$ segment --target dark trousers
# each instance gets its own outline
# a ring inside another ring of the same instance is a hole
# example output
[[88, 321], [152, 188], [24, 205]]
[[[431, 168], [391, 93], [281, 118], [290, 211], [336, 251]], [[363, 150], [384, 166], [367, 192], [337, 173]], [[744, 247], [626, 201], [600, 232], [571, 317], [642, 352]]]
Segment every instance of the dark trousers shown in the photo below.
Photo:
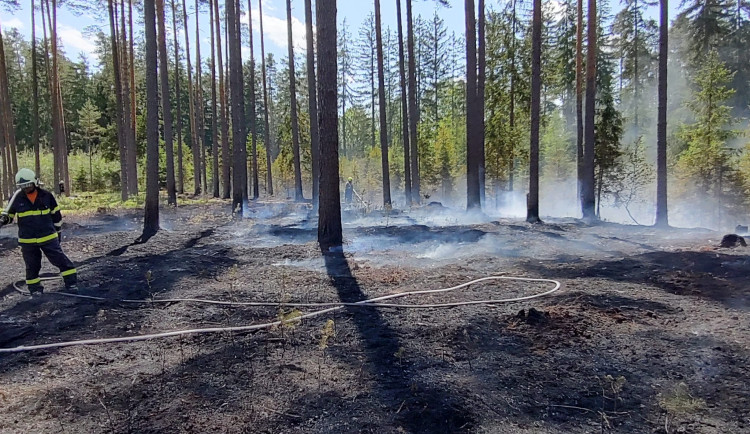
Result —
[[77, 283], [77, 278], [76, 270], [71, 260], [66, 256], [61, 247], [59, 239], [55, 239], [50, 242], [42, 245], [21, 245], [22, 254], [26, 267], [26, 282], [30, 290], [41, 287], [41, 283], [39, 279], [39, 273], [41, 268], [42, 252], [47, 258], [51, 264], [59, 269], [64, 280], [66, 287]]

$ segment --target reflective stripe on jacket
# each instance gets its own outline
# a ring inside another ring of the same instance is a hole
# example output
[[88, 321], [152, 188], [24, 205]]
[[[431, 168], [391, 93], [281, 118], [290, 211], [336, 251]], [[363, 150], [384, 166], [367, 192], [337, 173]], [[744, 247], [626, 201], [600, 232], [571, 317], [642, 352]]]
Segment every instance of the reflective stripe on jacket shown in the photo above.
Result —
[[19, 243], [24, 244], [44, 244], [58, 237], [58, 232], [62, 225], [62, 218], [59, 207], [53, 194], [45, 190], [37, 188], [38, 194], [35, 202], [32, 204], [25, 194], [19, 194], [9, 208], [8, 216], [12, 219], [17, 217]]

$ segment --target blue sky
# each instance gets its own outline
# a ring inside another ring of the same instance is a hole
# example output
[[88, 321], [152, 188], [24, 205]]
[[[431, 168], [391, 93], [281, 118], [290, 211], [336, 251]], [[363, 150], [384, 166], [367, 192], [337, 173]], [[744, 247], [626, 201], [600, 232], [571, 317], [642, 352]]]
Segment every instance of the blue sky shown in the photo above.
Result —
[[[88, 13], [82, 16], [76, 16], [63, 7], [58, 13], [58, 30], [66, 53], [75, 60], [80, 53], [85, 53], [94, 66], [97, 61], [91, 36], [85, 30], [91, 26], [103, 26], [103, 30], [108, 34], [108, 21], [106, 15], [106, 8]], [[287, 44], [285, 0], [265, 0], [263, 4], [264, 28], [266, 36], [266, 51], [283, 58], [287, 53]], [[373, 2], [368, 0], [338, 0], [338, 15], [339, 23], [346, 17], [351, 34], [356, 35], [361, 24], [373, 9]], [[31, 32], [29, 1], [21, 0], [22, 8], [13, 12], [0, 9], [0, 23], [4, 31], [13, 26], [29, 38]], [[463, 33], [464, 25], [463, 0], [451, 0], [452, 7], [438, 7], [438, 12], [445, 21], [449, 31]], [[305, 46], [304, 0], [292, 0], [294, 45], [302, 50]], [[395, 27], [396, 21], [396, 0], [381, 0], [383, 25]], [[201, 20], [201, 50], [203, 55], [210, 53], [208, 23], [208, 12], [204, 11]], [[414, 14], [429, 17], [434, 13], [436, 7], [434, 2], [429, 0], [415, 0], [414, 5]], [[256, 56], [260, 54], [257, 0], [252, 0], [255, 38]], [[487, 0], [488, 7], [501, 7], [507, 0]], [[190, 32], [191, 44], [194, 48], [194, 18], [190, 15], [191, 27]], [[669, 15], [674, 18], [678, 1], [672, 0]], [[247, 41], [243, 41], [244, 48], [243, 59], [249, 56]], [[620, 9], [616, 2], [612, 2], [612, 10]], [[652, 11], [654, 18], [658, 12], [655, 6]], [[37, 20], [41, 20], [38, 13]], [[191, 5], [187, 8], [192, 11]], [[167, 12], [168, 19], [171, 14]]]

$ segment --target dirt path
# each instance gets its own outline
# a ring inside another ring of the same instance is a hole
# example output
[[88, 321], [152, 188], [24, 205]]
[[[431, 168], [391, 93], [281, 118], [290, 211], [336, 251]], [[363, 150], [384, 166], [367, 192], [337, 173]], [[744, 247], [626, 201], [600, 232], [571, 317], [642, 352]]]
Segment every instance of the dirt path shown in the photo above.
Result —
[[[0, 432], [50, 432], [409, 433], [466, 432], [486, 433], [651, 432], [723, 433], [750, 431], [750, 278], [750, 249], [713, 249], [723, 234], [694, 230], [668, 230], [615, 225], [585, 226], [574, 220], [560, 220], [535, 227], [516, 221], [472, 221], [458, 215], [417, 210], [405, 216], [346, 216], [344, 254], [322, 257], [315, 244], [316, 231], [303, 206], [257, 203], [245, 220], [233, 221], [222, 204], [163, 212], [163, 230], [144, 244], [135, 244], [140, 223], [136, 214], [68, 219], [63, 246], [77, 264], [87, 293], [113, 298], [190, 297], [238, 301], [355, 301], [403, 291], [443, 288], [494, 273], [561, 280], [563, 288], [553, 296], [521, 303], [441, 309], [346, 308], [318, 318], [252, 333], [226, 333], [0, 355]], [[238, 326], [294, 318], [296, 311], [274, 307], [222, 307], [181, 303], [134, 305], [73, 299], [54, 295], [60, 284], [47, 283], [47, 295], [36, 300], [15, 293], [11, 282], [23, 278], [23, 262], [7, 227], [0, 232], [0, 348], [99, 337], [127, 336], [200, 327]], [[546, 290], [548, 285], [504, 282], [481, 284], [457, 293], [426, 296], [404, 302], [433, 303], [519, 296]]]

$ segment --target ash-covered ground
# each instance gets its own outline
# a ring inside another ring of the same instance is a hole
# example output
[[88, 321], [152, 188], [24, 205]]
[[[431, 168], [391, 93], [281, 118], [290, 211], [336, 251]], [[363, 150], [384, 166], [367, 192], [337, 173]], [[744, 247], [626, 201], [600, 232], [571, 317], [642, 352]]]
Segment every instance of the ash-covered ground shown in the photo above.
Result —
[[[66, 217], [64, 248], [77, 264], [85, 293], [115, 299], [201, 298], [232, 301], [315, 302], [353, 302], [400, 292], [443, 288], [490, 275], [556, 279], [564, 286], [555, 294], [525, 302], [436, 309], [346, 308], [297, 323], [293, 308], [222, 306], [181, 303], [136, 305], [55, 296], [62, 283], [47, 282], [45, 296], [35, 300], [16, 293], [11, 283], [24, 278], [24, 266], [12, 227], [0, 230], [0, 348], [93, 338], [129, 336], [175, 330], [268, 323], [285, 317], [287, 325], [255, 332], [194, 335], [139, 342], [82, 346], [0, 355], [0, 432], [37, 432], [420, 433], [551, 433], [652, 432], [721, 433], [750, 431], [750, 249], [717, 249], [723, 234], [706, 230], [669, 229], [608, 224], [588, 226], [575, 219], [550, 219], [538, 226], [517, 220], [474, 216], [433, 205], [390, 215], [345, 211], [344, 253], [322, 256], [316, 245], [316, 222], [308, 217], [308, 206], [286, 203], [254, 203], [243, 219], [232, 219], [227, 204], [162, 210], [162, 231], [144, 243], [136, 243], [142, 222], [138, 213]], [[399, 299], [399, 303], [440, 303], [518, 297], [549, 290], [548, 283], [486, 282], [460, 291]]]

